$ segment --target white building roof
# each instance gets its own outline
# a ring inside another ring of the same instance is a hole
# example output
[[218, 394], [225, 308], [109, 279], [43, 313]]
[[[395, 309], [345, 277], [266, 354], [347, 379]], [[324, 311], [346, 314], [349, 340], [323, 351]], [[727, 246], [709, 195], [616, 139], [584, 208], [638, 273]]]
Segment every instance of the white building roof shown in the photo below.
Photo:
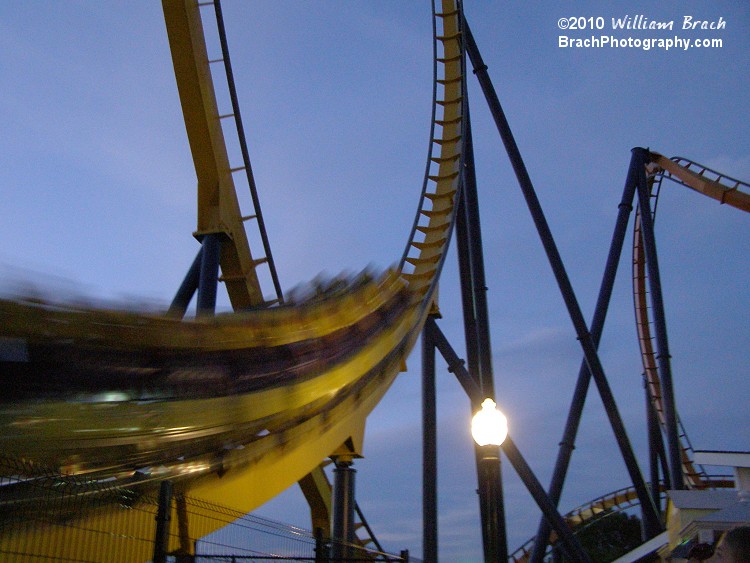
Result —
[[740, 468], [750, 468], [750, 452], [736, 451], [715, 451], [707, 450], [705, 451], [694, 451], [694, 460], [696, 464], [703, 465], [722, 466]]
[[750, 502], [740, 500], [729, 506], [711, 514], [696, 519], [696, 522], [707, 524], [746, 523], [750, 523]]
[[666, 493], [676, 509], [720, 510], [738, 502], [738, 491], [729, 489], [727, 490], [671, 490]]
[[646, 542], [632, 551], [615, 560], [613, 563], [631, 563], [640, 559], [664, 546], [668, 543], [668, 532], [664, 532]]

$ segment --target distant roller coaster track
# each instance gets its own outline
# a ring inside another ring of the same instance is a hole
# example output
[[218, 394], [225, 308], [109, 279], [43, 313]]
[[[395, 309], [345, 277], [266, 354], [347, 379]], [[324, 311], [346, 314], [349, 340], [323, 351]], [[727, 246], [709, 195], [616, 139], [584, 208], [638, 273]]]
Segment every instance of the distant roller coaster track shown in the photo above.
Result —
[[[657, 153], [652, 153], [651, 183], [652, 187], [651, 200], [653, 214], [655, 214], [662, 181], [668, 179], [705, 195], [720, 202], [750, 213], [750, 184], [731, 178], [702, 165], [681, 157], [667, 158]], [[641, 208], [636, 211], [633, 240], [633, 288], [635, 315], [645, 379], [649, 394], [662, 426], [666, 424], [653, 335], [651, 331], [652, 321], [650, 317], [651, 308], [647, 288], [647, 272], [643, 237], [641, 227]], [[711, 482], [704, 470], [693, 463], [693, 449], [683, 425], [678, 418], [682, 465], [682, 469], [688, 486], [692, 488], [705, 488], [711, 486]]]
[[[432, 123], [427, 163], [416, 218], [398, 268], [379, 276], [363, 274], [300, 302], [266, 307], [255, 269], [272, 258], [264, 235], [265, 258], [253, 259], [245, 230], [246, 221], [254, 219], [264, 234], [247, 155], [243, 154], [257, 212], [252, 218], [241, 216], [221, 123], [206, 46], [200, 4], [190, 0], [164, 0], [163, 5], [183, 111], [198, 179], [198, 237], [222, 234], [221, 274], [235, 310], [254, 309], [228, 316], [187, 320], [128, 312], [92, 310], [30, 300], [1, 301], [0, 310], [5, 355], [2, 377], [10, 391], [0, 405], [3, 452], [74, 472], [116, 479], [128, 485], [169, 478], [205, 499], [249, 512], [308, 474], [347, 441], [361, 442], [366, 418], [397, 377], [435, 303], [435, 292], [452, 232], [464, 154], [466, 68], [462, 42], [462, 17], [458, 0], [443, 0], [433, 11], [434, 78]], [[666, 177], [743, 211], [750, 211], [748, 185], [683, 159], [669, 159], [652, 152], [654, 187]], [[642, 243], [637, 217], [633, 272], [636, 319], [648, 389], [663, 423], [660, 392], [649, 325]], [[571, 524], [583, 521], [606, 508], [633, 505], [634, 493], [625, 489], [592, 502], [567, 516]], [[713, 486], [703, 471], [694, 467], [686, 434], [682, 431], [683, 471], [691, 487]], [[521, 561], [529, 554], [525, 545], [511, 559]], [[239, 108], [233, 98], [233, 114], [238, 121]]]
[[[719, 202], [750, 213], [750, 185], [682, 157], [667, 158], [660, 154], [651, 151], [651, 161], [647, 168], [648, 177], [651, 188], [651, 212], [655, 214], [662, 183], [666, 179], [696, 191]], [[666, 421], [654, 340], [652, 332], [651, 307], [647, 285], [647, 271], [641, 221], [641, 211], [638, 207], [634, 223], [632, 273], [635, 318], [643, 367], [643, 376], [660, 424], [665, 429]], [[635, 488], [628, 487], [603, 495], [568, 512], [563, 516], [571, 527], [577, 527], [590, 521], [600, 514], [627, 509], [639, 504]], [[732, 479], [710, 475], [693, 461], [694, 451], [682, 422], [678, 418], [679, 436], [683, 474], [688, 488], [695, 489], [722, 488], [734, 486]], [[510, 560], [516, 563], [523, 563], [529, 560], [536, 538], [531, 538], [510, 555]], [[553, 544], [557, 537], [553, 534], [550, 539]]]

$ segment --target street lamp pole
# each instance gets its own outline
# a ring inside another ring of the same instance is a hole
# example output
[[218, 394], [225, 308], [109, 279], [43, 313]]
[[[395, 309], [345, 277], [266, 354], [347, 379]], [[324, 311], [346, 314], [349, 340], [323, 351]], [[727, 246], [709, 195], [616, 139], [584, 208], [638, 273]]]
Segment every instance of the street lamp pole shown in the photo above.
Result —
[[[479, 476], [479, 497], [486, 499], [483, 504], [482, 527], [483, 537], [487, 538], [497, 534], [504, 522], [499, 521], [498, 514], [502, 514], [502, 507], [497, 506], [501, 499], [495, 488], [500, 484], [500, 446], [506, 438], [508, 431], [507, 419], [497, 408], [495, 402], [490, 398], [486, 398], [482, 403], [482, 408], [473, 417], [471, 427], [472, 435], [476, 443], [477, 465]], [[501, 561], [501, 555], [498, 549], [498, 553], [485, 553], [485, 560], [490, 561]], [[489, 545], [494, 546], [495, 542], [490, 540]]]

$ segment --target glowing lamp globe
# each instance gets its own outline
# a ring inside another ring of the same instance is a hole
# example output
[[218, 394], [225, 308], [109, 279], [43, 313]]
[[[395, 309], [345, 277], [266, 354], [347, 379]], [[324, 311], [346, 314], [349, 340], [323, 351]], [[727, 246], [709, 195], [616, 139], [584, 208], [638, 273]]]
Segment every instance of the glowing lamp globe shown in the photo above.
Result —
[[508, 428], [507, 419], [504, 414], [497, 409], [495, 403], [492, 399], [488, 398], [483, 401], [481, 410], [472, 418], [472, 435], [475, 441], [479, 446], [492, 445], [500, 446], [508, 435]]

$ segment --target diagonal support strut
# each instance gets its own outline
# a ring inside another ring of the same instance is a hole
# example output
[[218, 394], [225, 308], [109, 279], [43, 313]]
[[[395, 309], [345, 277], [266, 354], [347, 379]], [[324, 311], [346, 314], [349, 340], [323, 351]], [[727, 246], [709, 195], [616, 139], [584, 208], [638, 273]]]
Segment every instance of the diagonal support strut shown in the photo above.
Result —
[[585, 321], [560, 255], [523, 160], [482, 58], [467, 22], [464, 20], [467, 53], [470, 59], [508, 155], [557, 282], [577, 336], [583, 351], [586, 363], [593, 377], [603, 401], [622, 456], [642, 507], [644, 522], [649, 538], [662, 529], [657, 510], [640, 470], [613, 395], [597, 352], [597, 347]]

